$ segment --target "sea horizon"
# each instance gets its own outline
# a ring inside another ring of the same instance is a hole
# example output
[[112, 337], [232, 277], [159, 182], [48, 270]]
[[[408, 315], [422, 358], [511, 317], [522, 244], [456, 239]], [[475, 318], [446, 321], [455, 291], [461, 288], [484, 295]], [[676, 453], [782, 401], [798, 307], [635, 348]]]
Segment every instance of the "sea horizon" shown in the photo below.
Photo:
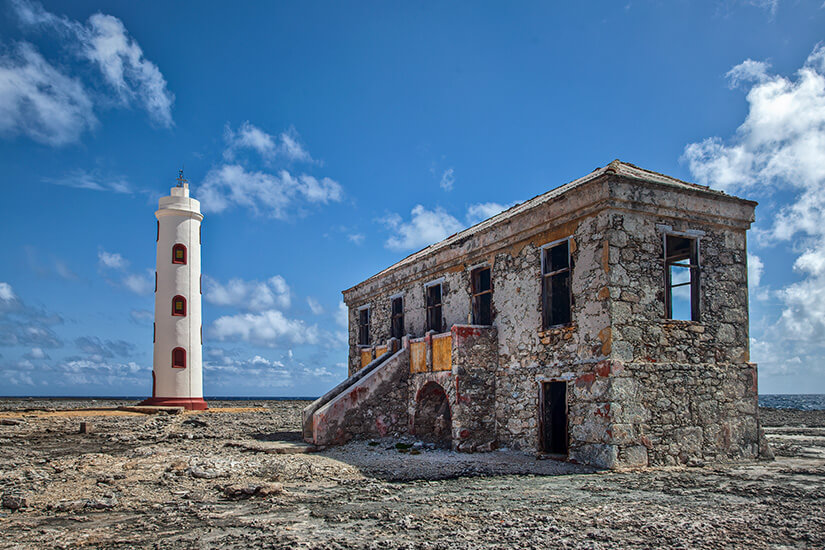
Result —
[[[759, 394], [759, 406], [767, 408], [805, 410], [825, 410], [825, 394]], [[0, 396], [0, 400], [54, 400], [99, 401], [115, 400], [122, 401], [143, 401], [146, 396], [111, 396], [89, 395], [82, 396], [74, 395], [55, 396], [51, 395], [19, 395], [15, 396]], [[320, 396], [205, 396], [206, 402], [213, 401], [313, 401]]]

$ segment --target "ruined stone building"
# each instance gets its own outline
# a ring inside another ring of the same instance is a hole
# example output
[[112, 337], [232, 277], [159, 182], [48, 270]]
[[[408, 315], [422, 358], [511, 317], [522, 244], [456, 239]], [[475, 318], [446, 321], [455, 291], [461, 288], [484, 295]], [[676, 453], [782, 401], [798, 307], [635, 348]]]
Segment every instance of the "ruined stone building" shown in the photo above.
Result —
[[411, 255], [342, 293], [349, 312], [349, 378], [304, 410], [304, 438], [322, 446], [352, 439], [406, 433], [462, 451], [487, 451], [502, 447], [551, 455], [606, 468], [685, 463], [691, 460], [755, 459], [764, 448], [758, 415], [756, 365], [749, 362], [746, 233], [753, 220], [756, 203], [617, 161], [527, 201]]

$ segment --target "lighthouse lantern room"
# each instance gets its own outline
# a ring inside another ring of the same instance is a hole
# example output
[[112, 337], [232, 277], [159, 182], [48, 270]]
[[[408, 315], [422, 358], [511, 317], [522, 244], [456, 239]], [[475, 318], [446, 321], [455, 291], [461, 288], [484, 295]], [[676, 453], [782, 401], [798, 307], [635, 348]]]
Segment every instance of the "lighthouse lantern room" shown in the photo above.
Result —
[[157, 219], [157, 246], [156, 267], [153, 378], [152, 397], [143, 401], [140, 405], [163, 406], [181, 406], [193, 410], [206, 410], [207, 405], [203, 398], [202, 378], [201, 243], [201, 223], [204, 217], [200, 212], [200, 202], [189, 196], [189, 185], [181, 170], [177, 179], [178, 184], [171, 189], [170, 196], [159, 198], [159, 207], [155, 215]]

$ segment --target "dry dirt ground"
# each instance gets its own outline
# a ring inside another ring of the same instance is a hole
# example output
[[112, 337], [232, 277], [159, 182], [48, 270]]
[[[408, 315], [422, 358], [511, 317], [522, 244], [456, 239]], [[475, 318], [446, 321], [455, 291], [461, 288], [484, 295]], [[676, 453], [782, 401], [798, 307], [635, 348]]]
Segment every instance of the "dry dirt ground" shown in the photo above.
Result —
[[[825, 536], [825, 411], [761, 411], [776, 461], [623, 472], [595, 472], [587, 468], [513, 452], [463, 455], [418, 446], [398, 449], [394, 440], [363, 441], [313, 454], [270, 454], [283, 441], [298, 442], [299, 411], [307, 402], [211, 402], [212, 412], [151, 416], [108, 411], [68, 411], [80, 407], [113, 407], [126, 402], [0, 400], [0, 548], [406, 548], [410, 549], [485, 548], [824, 548]], [[79, 423], [85, 421], [91, 433], [78, 434]]]

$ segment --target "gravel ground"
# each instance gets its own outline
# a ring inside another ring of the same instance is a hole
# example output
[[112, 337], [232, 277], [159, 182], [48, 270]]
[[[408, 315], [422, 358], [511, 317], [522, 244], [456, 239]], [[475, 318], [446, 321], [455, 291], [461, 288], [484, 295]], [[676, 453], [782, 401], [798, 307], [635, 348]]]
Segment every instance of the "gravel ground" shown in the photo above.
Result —
[[[113, 407], [127, 403], [118, 401], [0, 400], [0, 548], [269, 548], [358, 549], [535, 548], [825, 548], [825, 411], [761, 410], [766, 432], [777, 457], [776, 461], [623, 472], [595, 472], [589, 468], [508, 451], [469, 455], [427, 448], [411, 440], [360, 441], [310, 454], [270, 454], [283, 440], [299, 447], [300, 411], [308, 402], [210, 402], [210, 412], [152, 416], [76, 408]], [[85, 421], [91, 432], [78, 434], [79, 423]]]

